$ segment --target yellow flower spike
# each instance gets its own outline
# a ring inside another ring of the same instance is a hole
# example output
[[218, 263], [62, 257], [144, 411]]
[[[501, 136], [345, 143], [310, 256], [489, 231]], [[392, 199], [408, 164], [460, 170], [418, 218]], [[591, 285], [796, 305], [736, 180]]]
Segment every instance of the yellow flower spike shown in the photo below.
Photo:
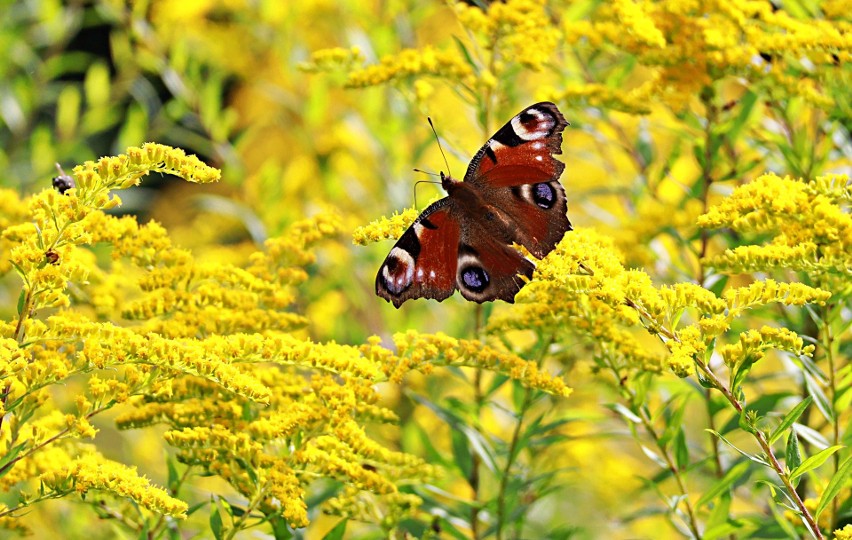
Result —
[[350, 88], [359, 88], [383, 84], [418, 75], [430, 75], [456, 81], [465, 81], [470, 79], [473, 74], [471, 67], [456, 49], [440, 50], [431, 46], [427, 46], [422, 49], [405, 49], [396, 54], [383, 57], [380, 63], [351, 71], [348, 75], [346, 86]]
[[749, 272], [783, 268], [806, 271], [812, 274], [845, 273], [852, 265], [852, 217], [849, 213], [848, 177], [834, 177], [806, 182], [766, 174], [752, 182], [736, 189], [732, 194], [699, 218], [698, 225], [707, 228], [730, 227], [741, 233], [771, 234], [773, 238], [761, 245], [744, 245], [707, 259], [707, 263], [719, 268], [736, 272]]
[[406, 229], [412, 224], [419, 214], [418, 210], [414, 208], [409, 208], [399, 213], [395, 213], [389, 218], [383, 217], [365, 226], [359, 227], [353, 232], [353, 243], [360, 245], [365, 245], [382, 240], [399, 238]]
[[740, 334], [737, 343], [717, 348], [727, 366], [732, 367], [745, 360], [755, 361], [763, 358], [766, 350], [770, 348], [789, 352], [793, 354], [811, 356], [814, 350], [812, 346], [804, 347], [802, 338], [795, 333], [785, 328], [776, 328], [764, 326], [759, 330], [749, 330]]
[[164, 490], [154, 486], [146, 479], [136, 474], [136, 469], [108, 460], [96, 455], [88, 455], [77, 460], [67, 467], [66, 476], [73, 480], [76, 491], [82, 495], [92, 490], [109, 492], [119, 497], [128, 498], [134, 501], [142, 507], [157, 513], [185, 519], [188, 507], [186, 503], [172, 497]]
[[702, 335], [701, 330], [696, 326], [692, 325], [684, 328], [677, 332], [678, 340], [676, 341], [672, 340], [666, 343], [670, 348], [672, 354], [668, 359], [668, 367], [677, 375], [681, 377], [685, 377], [690, 375], [694, 368], [696, 359], [702, 359], [706, 349], [706, 344]]

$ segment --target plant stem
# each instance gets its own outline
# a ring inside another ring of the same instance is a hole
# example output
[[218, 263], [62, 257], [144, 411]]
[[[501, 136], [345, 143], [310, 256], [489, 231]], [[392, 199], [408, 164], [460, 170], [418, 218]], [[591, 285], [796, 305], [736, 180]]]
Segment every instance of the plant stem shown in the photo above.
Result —
[[[480, 485], [480, 473], [481, 459], [475, 449], [472, 449], [471, 469], [467, 480], [472, 492], [472, 498], [474, 502], [471, 507], [470, 514], [470, 523], [472, 536], [474, 540], [479, 539]], [[482, 387], [482, 377], [483, 369], [475, 366], [472, 384], [474, 392], [474, 399], [476, 419], [476, 429], [479, 429], [479, 421], [484, 399]], [[483, 326], [482, 321], [483, 313], [482, 304], [477, 304], [475, 311], [474, 337], [478, 339], [480, 338]]]
[[[804, 520], [814, 533], [815, 537], [821, 540], [824, 538], [816, 522], [799, 495], [784, 468], [778, 461], [764, 433], [757, 428], [751, 431], [761, 449], [768, 460], [771, 467], [783, 482], [790, 496], [801, 513]], [[703, 361], [696, 360], [697, 365], [705, 377], [710, 380], [714, 387], [721, 392], [732, 405], [738, 413], [742, 413], [744, 409], [743, 405], [732, 393], [716, 376]]]
[[[517, 416], [517, 421], [515, 425], [507, 454], [507, 459], [502, 471], [497, 498], [496, 519], [495, 532], [497, 540], [502, 540], [503, 534], [503, 528], [505, 520], [505, 499], [512, 467], [518, 454], [518, 446], [520, 439], [520, 435], [525, 415], [533, 401], [533, 390], [525, 386], [523, 402]], [[538, 356], [536, 363], [540, 368], [546, 354], [554, 340], [555, 336], [551, 335], [549, 339], [545, 342]]]

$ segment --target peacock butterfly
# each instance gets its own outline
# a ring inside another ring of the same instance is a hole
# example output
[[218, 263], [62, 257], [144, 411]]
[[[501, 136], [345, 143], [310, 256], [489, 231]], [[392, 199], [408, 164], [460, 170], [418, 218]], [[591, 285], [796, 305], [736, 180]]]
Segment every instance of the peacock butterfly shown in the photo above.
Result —
[[512, 303], [516, 294], [532, 275], [535, 265], [512, 247], [513, 243], [523, 246], [534, 256], [540, 258], [549, 253], [572, 227], [566, 215], [567, 203], [564, 189], [558, 180], [566, 165], [552, 156], [561, 153], [562, 132], [568, 124], [554, 103], [542, 102], [528, 107], [514, 117], [491, 137], [471, 160], [462, 182], [441, 173], [441, 183], [448, 196], [430, 205], [401, 236], [380, 267], [376, 280], [376, 293], [397, 307], [410, 298], [432, 298], [440, 301], [452, 295], [457, 287], [466, 299], [480, 303], [499, 299]]

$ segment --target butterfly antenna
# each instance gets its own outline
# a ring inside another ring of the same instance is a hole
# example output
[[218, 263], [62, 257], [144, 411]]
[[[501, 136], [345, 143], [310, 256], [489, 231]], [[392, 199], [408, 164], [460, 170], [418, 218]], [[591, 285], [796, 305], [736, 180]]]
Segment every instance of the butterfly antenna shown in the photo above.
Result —
[[[413, 189], [414, 193], [414, 203], [415, 209], [417, 206], [417, 190], [416, 192], [417, 186], [421, 183], [427, 183], [440, 184], [440, 182], [433, 181], [427, 180], [420, 180], [416, 182]], [[432, 176], [439, 176], [438, 174], [425, 171], [415, 168], [413, 171], [418, 172]]]
[[431, 117], [427, 117], [428, 122], [434, 134], [440, 151], [444, 160], [445, 164], [447, 168], [447, 173], [451, 178], [452, 176], [449, 165], [439, 137], [433, 124]]

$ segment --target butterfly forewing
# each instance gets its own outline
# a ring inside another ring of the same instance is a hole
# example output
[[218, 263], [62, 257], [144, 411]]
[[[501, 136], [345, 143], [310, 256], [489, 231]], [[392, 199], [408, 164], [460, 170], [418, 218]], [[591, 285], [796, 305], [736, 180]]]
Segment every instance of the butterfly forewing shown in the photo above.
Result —
[[460, 232], [460, 223], [459, 218], [450, 214], [451, 201], [448, 197], [434, 203], [423, 212], [398, 240], [380, 268], [376, 280], [376, 293], [398, 307], [409, 298], [432, 298], [440, 301], [453, 294], [456, 284], [455, 273], [457, 261]]

